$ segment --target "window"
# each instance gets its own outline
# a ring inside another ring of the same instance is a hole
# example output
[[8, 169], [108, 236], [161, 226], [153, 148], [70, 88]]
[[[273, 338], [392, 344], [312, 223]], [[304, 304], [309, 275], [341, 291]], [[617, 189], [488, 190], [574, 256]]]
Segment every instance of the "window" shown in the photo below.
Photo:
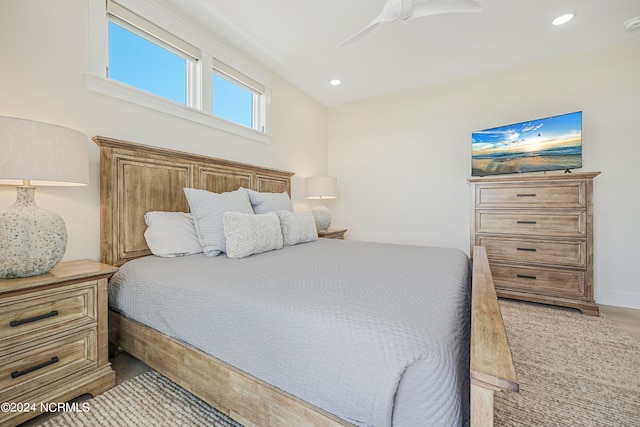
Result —
[[195, 68], [200, 52], [192, 46], [114, 2], [108, 1], [107, 5], [109, 22], [109, 45], [108, 78], [115, 80], [163, 97], [184, 105], [193, 106], [193, 100], [198, 98], [188, 89], [194, 86]]
[[261, 84], [219, 61], [215, 59], [213, 61], [213, 73], [212, 82], [213, 114], [217, 116], [256, 130], [263, 131], [264, 129], [261, 116], [263, 98], [265, 90], [264, 85]]
[[253, 127], [253, 94], [240, 86], [214, 73], [213, 78], [213, 114], [218, 116], [248, 127]]
[[187, 74], [186, 59], [110, 21], [109, 26], [109, 54], [108, 77], [121, 82], [186, 105], [187, 85]]
[[178, 17], [152, 0], [106, 0], [89, 2], [89, 60], [86, 80], [88, 89], [123, 101], [261, 142], [269, 143], [267, 112], [271, 81], [269, 73], [229, 48], [226, 43], [207, 36], [208, 30], [200, 21], [189, 22], [183, 17]]

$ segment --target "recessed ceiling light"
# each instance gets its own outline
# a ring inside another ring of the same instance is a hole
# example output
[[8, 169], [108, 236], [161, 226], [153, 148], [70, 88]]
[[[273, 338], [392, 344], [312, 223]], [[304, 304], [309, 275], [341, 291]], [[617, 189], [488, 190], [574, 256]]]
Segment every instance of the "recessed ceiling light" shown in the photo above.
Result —
[[330, 81], [330, 84], [334, 86], [338, 86], [342, 83], [341, 80], [337, 79], [334, 79]]
[[566, 23], [573, 19], [576, 15], [573, 13], [566, 13], [555, 18], [552, 22], [553, 25], [561, 25]]

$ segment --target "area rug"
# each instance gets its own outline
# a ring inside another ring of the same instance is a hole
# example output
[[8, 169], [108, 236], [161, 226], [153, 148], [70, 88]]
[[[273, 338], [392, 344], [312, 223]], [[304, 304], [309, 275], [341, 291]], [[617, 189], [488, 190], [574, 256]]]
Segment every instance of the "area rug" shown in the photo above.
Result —
[[76, 409], [62, 413], [37, 426], [39, 427], [167, 427], [171, 426], [190, 427], [243, 427], [155, 371], [149, 371], [120, 384], [104, 393], [79, 405]]
[[[585, 316], [576, 311], [529, 303], [501, 300], [501, 307], [520, 385], [520, 393], [496, 392], [495, 423], [496, 427], [590, 427], [640, 427], [640, 347], [638, 343], [604, 316], [598, 317]], [[83, 427], [87, 426], [122, 427], [136, 426], [145, 427], [194, 426], [242, 427], [156, 372], [151, 371], [136, 377], [86, 402], [87, 410], [62, 413], [37, 427]]]
[[596, 317], [582, 315], [578, 311], [529, 303], [501, 300], [500, 304], [520, 386], [520, 393], [496, 392], [495, 417], [495, 426], [550, 427], [564, 426], [597, 427], [640, 427], [640, 344], [604, 316]]

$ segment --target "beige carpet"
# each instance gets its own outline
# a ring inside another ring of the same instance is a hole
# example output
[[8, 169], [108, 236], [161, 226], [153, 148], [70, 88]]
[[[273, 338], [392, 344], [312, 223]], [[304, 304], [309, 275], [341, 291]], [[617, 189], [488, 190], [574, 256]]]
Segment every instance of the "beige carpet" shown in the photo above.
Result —
[[496, 426], [529, 426], [534, 427], [551, 426], [640, 427], [640, 344], [604, 316], [598, 317], [585, 316], [573, 310], [520, 302], [501, 300], [500, 304], [520, 386], [520, 393], [496, 393]]
[[[521, 389], [520, 393], [496, 393], [496, 426], [548, 427], [573, 426], [616, 427], [640, 427], [640, 346], [636, 341], [604, 317], [590, 317], [571, 310], [511, 301], [500, 301]], [[38, 427], [129, 426], [154, 427], [177, 426], [238, 427], [238, 425], [156, 372], [148, 372], [132, 379], [87, 402], [89, 406], [87, 411], [63, 413]]]

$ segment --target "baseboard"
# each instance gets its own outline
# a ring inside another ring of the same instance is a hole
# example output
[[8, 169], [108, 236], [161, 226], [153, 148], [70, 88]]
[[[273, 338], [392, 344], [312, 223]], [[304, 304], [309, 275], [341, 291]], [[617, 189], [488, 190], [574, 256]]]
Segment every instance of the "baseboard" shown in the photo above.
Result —
[[595, 290], [594, 293], [596, 303], [598, 304], [629, 308], [640, 309], [640, 293], [615, 291], [601, 291]]

